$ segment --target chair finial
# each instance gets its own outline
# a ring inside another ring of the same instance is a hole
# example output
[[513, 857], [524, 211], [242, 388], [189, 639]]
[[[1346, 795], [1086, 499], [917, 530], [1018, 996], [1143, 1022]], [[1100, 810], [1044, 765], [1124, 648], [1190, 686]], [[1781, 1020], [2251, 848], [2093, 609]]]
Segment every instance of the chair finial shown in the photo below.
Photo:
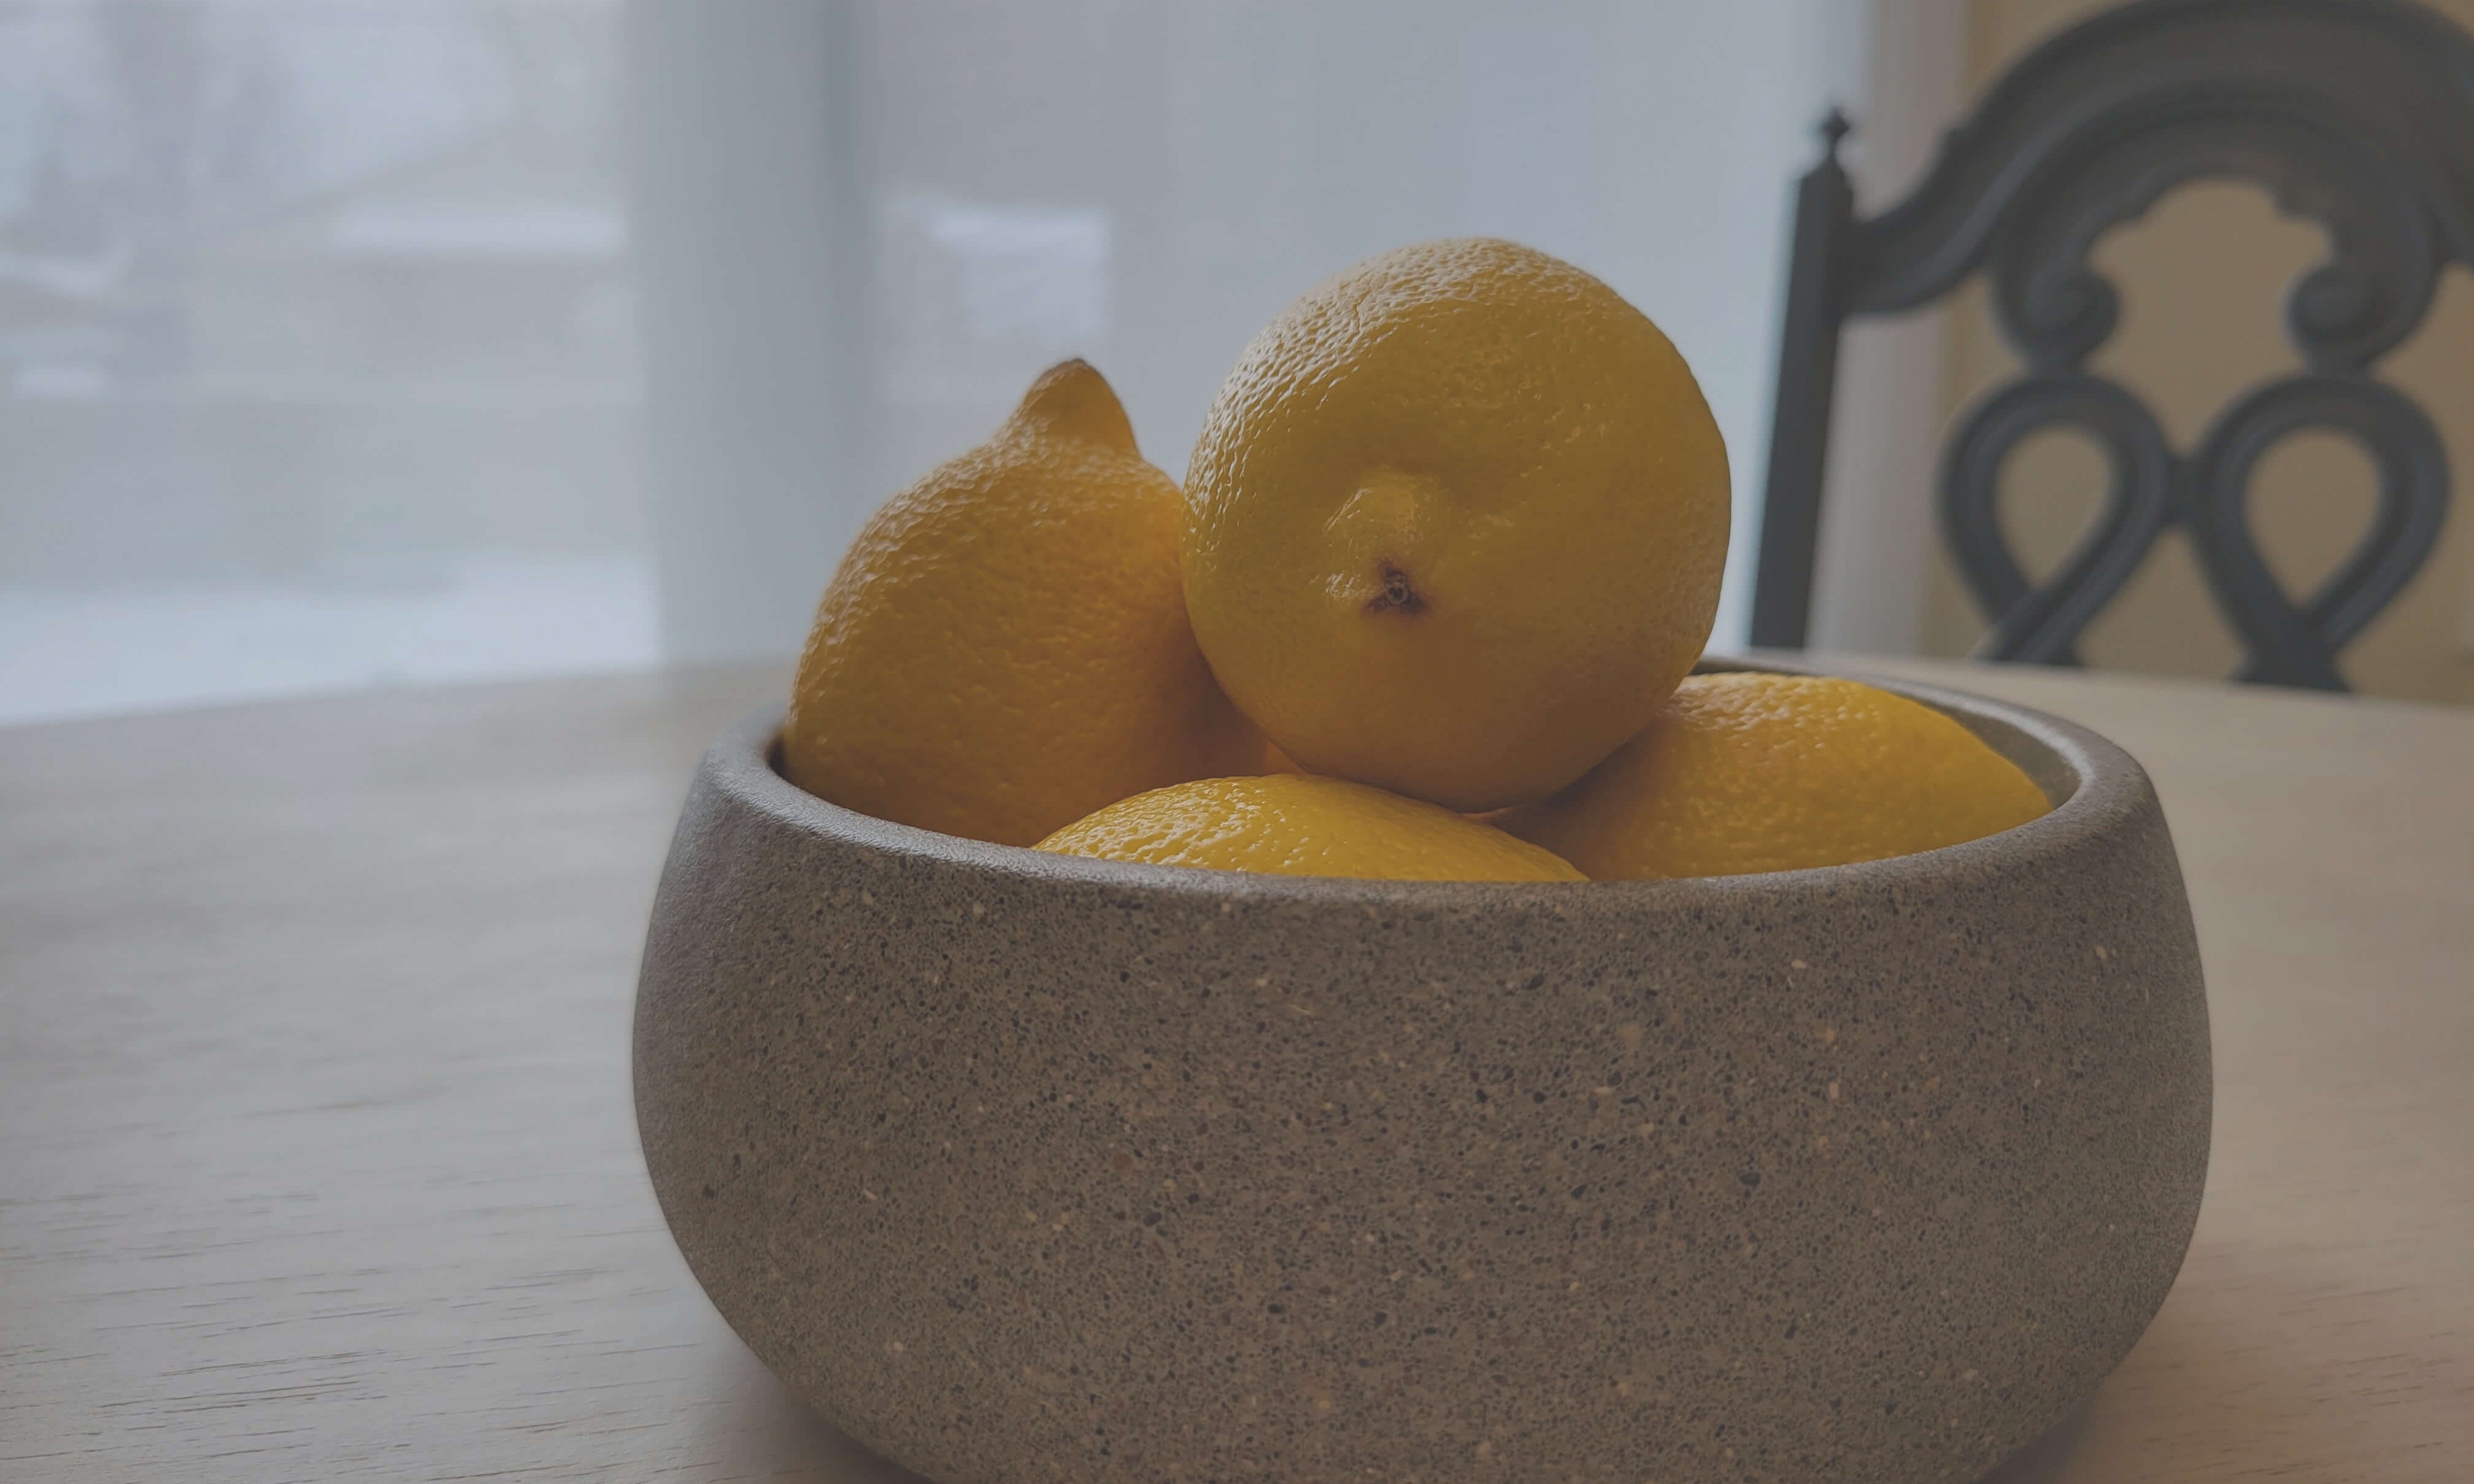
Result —
[[1841, 109], [1833, 103], [1820, 123], [1819, 129], [1828, 158], [1834, 162], [1841, 141], [1853, 131], [1854, 125]]

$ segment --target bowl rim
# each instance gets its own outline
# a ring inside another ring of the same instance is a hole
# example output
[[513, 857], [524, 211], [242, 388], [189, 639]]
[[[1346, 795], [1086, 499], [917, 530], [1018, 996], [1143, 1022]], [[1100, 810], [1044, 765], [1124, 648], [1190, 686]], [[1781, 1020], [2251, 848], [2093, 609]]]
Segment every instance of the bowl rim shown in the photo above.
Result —
[[1531, 882], [1430, 881], [1284, 875], [1111, 861], [973, 839], [867, 815], [805, 791], [779, 773], [773, 760], [788, 703], [771, 703], [747, 714], [717, 738], [699, 764], [698, 779], [747, 810], [798, 833], [895, 856], [927, 860], [1011, 881], [1117, 888], [1172, 897], [1461, 910], [1482, 899], [1502, 905], [1547, 909], [1585, 900], [1597, 907], [1621, 902], [1665, 907], [1750, 897], [1803, 897], [1837, 888], [1923, 888], [1977, 868], [2017, 869], [2064, 853], [2155, 805], [2146, 771], [2126, 750], [2093, 730], [2041, 711], [1955, 689], [1850, 669], [1796, 666], [1770, 660], [1711, 655], [1694, 672], [1738, 671], [1824, 675], [1870, 684], [1939, 710], [1982, 737], [1987, 722], [2044, 753], [2042, 769], [2030, 767], [1995, 735], [1984, 739], [2031, 773], [2067, 778], [2069, 787], [2039, 818], [1973, 840], [1874, 861], [1726, 876], [1621, 881]]

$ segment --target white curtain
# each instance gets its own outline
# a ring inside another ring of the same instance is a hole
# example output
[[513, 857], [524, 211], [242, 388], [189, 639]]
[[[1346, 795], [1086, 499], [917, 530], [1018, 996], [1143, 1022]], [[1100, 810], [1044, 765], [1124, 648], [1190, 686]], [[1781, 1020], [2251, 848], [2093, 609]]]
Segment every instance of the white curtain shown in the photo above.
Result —
[[792, 643], [842, 541], [878, 499], [988, 432], [1042, 366], [1079, 353], [1111, 377], [1152, 460], [1178, 474], [1214, 389], [1253, 331], [1299, 291], [1364, 255], [1422, 237], [1475, 232], [1508, 235], [1568, 257], [1605, 278], [1666, 328], [1697, 369], [1734, 452], [1737, 538], [1719, 643], [1742, 641], [1791, 181], [1814, 156], [1813, 126], [1829, 100], [1856, 101], [1866, 74], [1864, 8], [1834, 0], [1764, 0], [1749, 5], [1584, 0], [1510, 7], [1455, 0], [1234, 3], [929, 0], [823, 8], [795, 0], [698, 7], [637, 0], [640, 160], [667, 643], [681, 656], [777, 655]]
[[1254, 329], [1302, 288], [1376, 250], [1441, 233], [1497, 232], [1562, 254], [1605, 278], [1663, 324], [1698, 370], [1734, 454], [1738, 541], [1720, 643], [1739, 640], [1765, 430], [1788, 194], [1827, 101], [1860, 102], [1867, 7], [1839, 0], [1556, 0], [1515, 7], [1452, 0], [197, 0], [0, 4], [0, 720], [382, 683], [787, 656], [849, 532], [892, 489], [986, 434], [1042, 365], [1080, 353], [1110, 376], [1151, 457], [1177, 474], [1214, 388]]

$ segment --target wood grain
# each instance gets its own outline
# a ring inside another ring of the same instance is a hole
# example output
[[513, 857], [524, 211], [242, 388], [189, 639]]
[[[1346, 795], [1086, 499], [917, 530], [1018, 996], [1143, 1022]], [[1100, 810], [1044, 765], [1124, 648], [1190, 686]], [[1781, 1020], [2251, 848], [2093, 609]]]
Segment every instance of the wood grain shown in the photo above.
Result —
[[[643, 1177], [628, 1104], [626, 1044], [635, 955], [670, 821], [696, 752], [727, 720], [781, 691], [779, 671], [750, 670], [432, 691], [0, 731], [0, 1479], [14, 1481], [444, 1479], [898, 1480], [788, 1399], [707, 1306], [668, 1241]], [[2180, 684], [1908, 664], [1895, 669], [2057, 710], [2115, 736], [2155, 772], [2185, 858], [2208, 965], [2219, 1059], [2218, 1139], [2208, 1200], [2185, 1276], [2147, 1338], [2087, 1413], [2010, 1473], [2041, 1481], [2459, 1481], [2474, 1452], [2474, 714]]]

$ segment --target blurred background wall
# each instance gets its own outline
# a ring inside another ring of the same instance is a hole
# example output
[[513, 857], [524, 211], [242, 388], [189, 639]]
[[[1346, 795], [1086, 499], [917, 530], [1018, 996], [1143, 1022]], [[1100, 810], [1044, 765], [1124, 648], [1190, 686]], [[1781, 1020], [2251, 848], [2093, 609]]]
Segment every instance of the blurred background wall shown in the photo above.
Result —
[[[2262, 189], [2209, 182], [2167, 198], [2145, 220], [2116, 229], [2095, 257], [2122, 292], [2122, 325], [2091, 364], [2150, 401], [2178, 449], [2195, 448], [2210, 420], [2250, 384], [2300, 367], [2282, 331], [2285, 294], [2297, 276], [2324, 256], [2328, 244], [2316, 223], [2282, 216]], [[2474, 273], [2450, 269], [2427, 322], [2380, 370], [2417, 401], [2440, 427], [2455, 477], [2455, 501], [2438, 547], [2412, 585], [2340, 659], [2356, 689], [2378, 694], [2474, 703]], [[2306, 593], [2338, 563], [2371, 517], [2375, 485], [2369, 461], [2349, 442], [2331, 434], [2294, 437], [2265, 459], [2252, 491], [2251, 511], [2269, 566], [2292, 593]], [[2223, 676], [2238, 665], [2240, 646], [2208, 599], [2193, 554], [2173, 531], [2089, 632], [2082, 650], [2091, 666], [2171, 675]], [[2033, 574], [2050, 571], [2095, 516], [2108, 476], [2101, 455], [2088, 440], [2057, 432], [2025, 445], [2004, 475], [2003, 523]], [[2050, 32], [2107, 7], [2105, 0], [1976, 0], [1967, 8], [1966, 89], [1971, 96]], [[1954, 416], [1971, 398], [2017, 374], [2018, 363], [2000, 339], [1979, 284], [1960, 295], [1948, 317], [1944, 411]], [[1986, 626], [1935, 541], [1923, 634], [1926, 653], [1963, 654]], [[2474, 29], [2474, 0], [2430, 0], [2432, 8]]]
[[[0, 721], [385, 684], [787, 656], [850, 532], [887, 493], [988, 432], [1041, 366], [1081, 353], [1116, 382], [1149, 455], [1177, 474], [1216, 384], [1252, 332], [1297, 292], [1372, 251], [1444, 232], [1501, 232], [1581, 262], [1650, 311], [1691, 357], [1729, 438], [1738, 497], [1734, 564], [1715, 645], [1740, 644], [1761, 478], [1789, 194], [1831, 101], [1860, 120], [1848, 153], [1864, 210], [1895, 201], [1924, 168], [1939, 132], [2023, 48], [2102, 0], [1552, 0], [1517, 7], [1447, 0], [0, 0]], [[1977, 299], [1941, 312], [1856, 328], [1846, 346], [1814, 609], [1819, 648], [1963, 653], [1982, 627], [1940, 554], [1930, 491], [1946, 421], [2010, 366]], [[2226, 185], [2182, 195], [2103, 245], [2129, 312], [2098, 364], [2154, 399], [2184, 440], [2237, 388], [2292, 359], [2277, 331], [2282, 291], [2318, 241], [2252, 190]], [[2460, 510], [2425, 574], [2347, 657], [2356, 682], [2383, 693], [2474, 699], [2474, 526]], [[2223, 673], [2234, 651], [2179, 547], [2161, 552], [2088, 645], [2097, 663], [2171, 673]], [[2299, 584], [2368, 507], [2368, 469], [2343, 443], [2302, 439], [2271, 459], [2257, 498], [2271, 557]], [[2440, 419], [2463, 483], [2474, 458], [2474, 292], [2460, 270], [2392, 373]], [[2005, 515], [2035, 566], [2053, 562], [2093, 511], [2102, 473], [2091, 450], [2056, 435], [2014, 462]]]

